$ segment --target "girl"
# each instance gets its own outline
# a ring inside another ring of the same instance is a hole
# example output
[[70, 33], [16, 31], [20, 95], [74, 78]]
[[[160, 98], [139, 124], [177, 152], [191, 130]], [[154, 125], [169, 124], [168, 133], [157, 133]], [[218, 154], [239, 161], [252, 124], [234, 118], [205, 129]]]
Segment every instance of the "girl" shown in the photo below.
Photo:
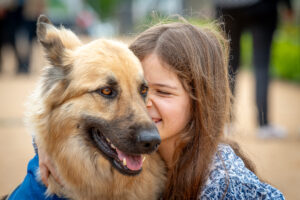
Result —
[[140, 34], [129, 47], [140, 60], [144, 69], [145, 77], [149, 84], [149, 88], [147, 108], [150, 115], [157, 126], [162, 139], [159, 152], [166, 163], [168, 168], [168, 183], [164, 195], [164, 199], [256, 199], [261, 198], [268, 199], [283, 199], [282, 194], [271, 186], [261, 182], [248, 168], [253, 169], [248, 161], [244, 162], [237, 156], [229, 145], [221, 144], [222, 137], [225, 123], [228, 119], [230, 108], [230, 94], [227, 70], [227, 62], [228, 54], [227, 41], [216, 31], [211, 28], [200, 28], [187, 23], [171, 23], [153, 27]]
[[[284, 199], [283, 195], [276, 189], [269, 185], [260, 181], [252, 171], [253, 167], [245, 160], [236, 155], [240, 155], [239, 151], [235, 151], [222, 140], [224, 125], [228, 119], [230, 108], [230, 93], [227, 68], [228, 44], [221, 34], [211, 28], [201, 28], [185, 22], [181, 23], [173, 23], [155, 26], [140, 34], [129, 47], [140, 60], [143, 66], [146, 79], [149, 86], [147, 109], [153, 121], [157, 126], [161, 136], [162, 142], [159, 148], [159, 152], [166, 163], [168, 170], [168, 183], [162, 199], [173, 199]], [[52, 169], [50, 162], [47, 157], [40, 154], [40, 165], [44, 182], [47, 183], [48, 169]], [[56, 172], [50, 170], [52, 174]]]

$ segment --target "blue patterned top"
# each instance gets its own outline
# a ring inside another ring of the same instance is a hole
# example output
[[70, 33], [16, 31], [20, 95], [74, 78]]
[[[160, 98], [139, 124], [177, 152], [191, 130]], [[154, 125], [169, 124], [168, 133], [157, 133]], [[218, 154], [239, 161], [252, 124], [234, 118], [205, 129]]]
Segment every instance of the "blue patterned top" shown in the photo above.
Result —
[[[266, 200], [264, 199], [280, 200], [284, 199], [283, 194], [277, 189], [268, 184], [261, 182], [255, 174], [246, 168], [242, 159], [237, 156], [229, 145], [221, 144], [218, 149], [219, 154], [216, 155], [213, 161], [211, 171], [209, 175], [208, 179], [202, 192], [199, 199], [203, 200], [210, 199], [220, 199], [229, 200], [236, 199], [240, 200], [261, 199]], [[225, 195], [225, 193], [227, 187], [227, 191]], [[223, 167], [225, 166], [227, 170]]]

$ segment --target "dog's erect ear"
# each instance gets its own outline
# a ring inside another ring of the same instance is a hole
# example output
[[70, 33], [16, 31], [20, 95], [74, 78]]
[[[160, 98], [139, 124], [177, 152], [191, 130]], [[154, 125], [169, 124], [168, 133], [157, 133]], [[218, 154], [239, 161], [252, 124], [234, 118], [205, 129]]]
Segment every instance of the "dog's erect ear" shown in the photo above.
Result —
[[61, 67], [65, 66], [64, 59], [65, 54], [67, 50], [72, 50], [76, 48], [81, 45], [81, 43], [77, 36], [71, 31], [66, 29], [62, 27], [58, 29], [56, 28], [46, 16], [42, 15], [38, 18], [37, 25], [37, 36], [39, 41], [42, 45], [43, 46], [49, 61], [54, 66]]

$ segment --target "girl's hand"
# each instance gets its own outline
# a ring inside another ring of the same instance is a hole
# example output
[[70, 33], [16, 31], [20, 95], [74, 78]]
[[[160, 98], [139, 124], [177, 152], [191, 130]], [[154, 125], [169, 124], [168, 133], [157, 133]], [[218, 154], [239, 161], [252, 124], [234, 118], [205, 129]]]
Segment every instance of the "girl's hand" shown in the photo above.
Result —
[[54, 177], [55, 181], [61, 185], [62, 185], [59, 177], [53, 163], [51, 159], [42, 148], [39, 148], [38, 151], [39, 158], [39, 162], [40, 174], [42, 182], [44, 183], [47, 188], [48, 186], [48, 179], [50, 174]]

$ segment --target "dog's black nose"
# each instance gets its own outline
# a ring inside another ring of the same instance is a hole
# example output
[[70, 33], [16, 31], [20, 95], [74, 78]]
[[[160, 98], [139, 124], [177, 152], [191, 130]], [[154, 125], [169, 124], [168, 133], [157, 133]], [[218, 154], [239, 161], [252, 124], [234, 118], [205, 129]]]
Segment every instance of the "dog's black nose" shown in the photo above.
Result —
[[147, 130], [143, 130], [139, 131], [139, 133], [137, 137], [137, 142], [138, 146], [141, 151], [146, 153], [151, 152], [157, 149], [160, 143], [161, 143], [161, 139], [157, 130], [158, 129], [145, 129]]

